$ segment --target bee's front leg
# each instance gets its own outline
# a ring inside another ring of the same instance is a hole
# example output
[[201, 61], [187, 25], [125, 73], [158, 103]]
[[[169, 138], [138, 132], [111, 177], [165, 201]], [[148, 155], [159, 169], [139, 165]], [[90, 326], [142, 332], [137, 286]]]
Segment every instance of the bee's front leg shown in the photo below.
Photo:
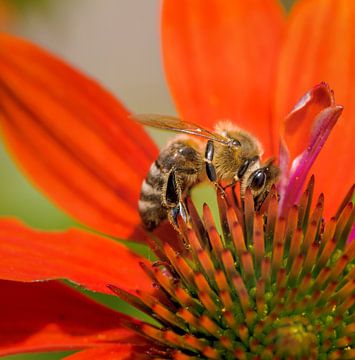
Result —
[[212, 162], [214, 155], [214, 144], [212, 140], [208, 140], [207, 143], [205, 151], [205, 164], [206, 174], [209, 180], [213, 183], [216, 188], [216, 189], [220, 190], [222, 196], [226, 195], [225, 194], [224, 188], [217, 182], [217, 176], [215, 168]]

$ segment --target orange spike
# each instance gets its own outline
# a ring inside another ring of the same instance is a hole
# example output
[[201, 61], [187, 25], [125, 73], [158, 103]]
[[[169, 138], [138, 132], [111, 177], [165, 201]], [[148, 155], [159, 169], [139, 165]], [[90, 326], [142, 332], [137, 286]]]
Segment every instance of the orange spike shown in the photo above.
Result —
[[213, 292], [208, 282], [202, 273], [195, 273], [194, 277], [194, 281], [197, 287], [200, 292], [207, 292], [208, 294], [212, 294]]
[[232, 278], [232, 281], [236, 291], [243, 310], [245, 315], [248, 310], [249, 310], [250, 306], [250, 302], [248, 293], [242, 278], [239, 276]]
[[155, 327], [151, 325], [145, 323], [141, 325], [140, 329], [143, 333], [144, 334], [160, 342], [163, 340], [163, 332]]
[[226, 310], [230, 310], [233, 309], [234, 305], [232, 297], [231, 299], [230, 291], [226, 290], [222, 290], [220, 293], [220, 297], [224, 306]]
[[311, 223], [312, 222], [314, 221], [318, 224], [321, 219], [323, 213], [324, 205], [324, 195], [325, 194], [321, 193], [318, 198], [316, 205], [310, 218]]
[[275, 229], [273, 240], [273, 246], [278, 243], [284, 243], [285, 235], [286, 222], [284, 218], [282, 217], [281, 217], [277, 219]]
[[305, 191], [302, 195], [298, 206], [299, 210], [299, 215], [297, 227], [302, 228], [300, 229], [305, 229], [308, 223], [308, 219], [312, 200], [313, 197], [314, 185], [315, 182], [314, 175], [312, 175], [307, 185], [307, 187]]
[[260, 269], [260, 262], [264, 255], [264, 223], [263, 218], [260, 214], [256, 214], [255, 216], [254, 223], [254, 236], [253, 234], [254, 241], [253, 245], [254, 245], [255, 260], [256, 264], [259, 264], [257, 267], [259, 267]]
[[344, 254], [350, 258], [348, 259], [353, 259], [355, 256], [355, 241], [350, 241], [352, 242], [347, 243], [346, 248], [345, 246]]
[[194, 336], [190, 334], [185, 334], [184, 337], [185, 342], [192, 348], [197, 350], [202, 351], [204, 347], [205, 347], [209, 345], [209, 342], [205, 339], [199, 339]]
[[278, 289], [283, 288], [285, 287], [287, 282], [286, 269], [282, 268], [278, 271], [277, 275], [277, 279], [276, 281], [277, 287]]
[[200, 321], [200, 325], [208, 332], [218, 338], [222, 335], [222, 329], [209, 317], [205, 315], [202, 315], [199, 320]]
[[344, 270], [346, 265], [348, 264], [349, 260], [348, 256], [344, 255], [342, 255], [338, 260], [332, 267], [332, 269], [331, 273], [329, 277], [330, 281], [334, 281], [338, 279], [338, 277], [343, 270]]
[[295, 259], [290, 270], [288, 281], [288, 285], [290, 286], [294, 286], [298, 277], [299, 273], [304, 257], [303, 255], [298, 255]]
[[245, 345], [249, 346], [249, 332], [247, 326], [243, 325], [245, 324], [241, 324], [238, 326], [238, 330], [239, 336]]
[[335, 231], [337, 223], [337, 222], [336, 218], [332, 217], [329, 221], [326, 222], [324, 230], [323, 237], [321, 240], [321, 249], [323, 250], [324, 245], [326, 245], [328, 241], [329, 241], [334, 238]]
[[254, 310], [249, 309], [246, 314], [245, 317], [246, 322], [249, 328], [252, 328], [253, 324], [254, 324], [257, 317], [257, 315]]
[[254, 206], [254, 200], [250, 188], [247, 188], [245, 192], [244, 200], [243, 205], [244, 203], [244, 222], [245, 226], [246, 242], [247, 245], [252, 244], [253, 229], [254, 211], [255, 213]]
[[218, 307], [209, 295], [209, 294], [205, 292], [201, 292], [199, 295], [199, 298], [201, 302], [208, 311], [210, 313], [214, 316], [217, 312], [219, 309]]
[[343, 335], [348, 335], [355, 334], [355, 323], [353, 322], [348, 324], [341, 330]]
[[231, 230], [233, 243], [238, 257], [242, 257], [241, 256], [244, 251], [246, 251], [246, 246], [241, 225], [238, 223], [233, 223]]
[[340, 315], [344, 314], [344, 313], [352, 307], [355, 303], [355, 294], [352, 294], [351, 296], [345, 299], [345, 301], [338, 306], [336, 307], [335, 314]]
[[160, 303], [156, 303], [151, 306], [152, 311], [156, 314], [161, 318], [165, 320], [169, 323], [178, 327], [186, 331], [187, 328], [182, 320], [172, 312], [161, 304]]
[[355, 211], [353, 211], [353, 205], [350, 201], [344, 209], [339, 218], [337, 224], [334, 237], [337, 239], [337, 248], [338, 248], [342, 249], [346, 243], [347, 238], [343, 235], [343, 233], [348, 224], [354, 223], [353, 220], [355, 215]]
[[190, 229], [187, 229], [187, 238], [190, 245], [195, 254], [201, 249], [202, 249], [201, 243], [200, 242], [194, 231]]
[[176, 360], [197, 360], [197, 357], [193, 357], [190, 355], [185, 354], [178, 350], [172, 352], [173, 359]]
[[171, 282], [171, 278], [166, 275], [165, 271], [162, 271], [162, 269], [156, 267], [152, 269], [155, 277], [158, 282], [170, 295], [174, 297], [175, 295], [175, 289]]
[[257, 312], [260, 318], [264, 312], [265, 310], [265, 282], [261, 279], [259, 279], [256, 284], [256, 300]]
[[210, 257], [206, 251], [204, 250], [202, 250], [198, 252], [198, 258], [200, 263], [202, 267], [206, 273], [208, 278], [212, 279], [214, 278], [215, 268], [213, 263]]
[[211, 247], [212, 245], [212, 252], [213, 250], [216, 254], [216, 258], [219, 259], [220, 257], [220, 255], [224, 249], [224, 246], [220, 237], [217, 231], [216, 227], [213, 226], [208, 229], [208, 232], [209, 236]]
[[341, 347], [339, 348], [344, 348], [351, 345], [352, 343], [352, 338], [349, 336], [344, 336], [340, 338], [335, 342], [336, 346]]
[[294, 204], [290, 209], [288, 213], [287, 220], [287, 224], [285, 234], [285, 248], [287, 252], [289, 249], [291, 240], [294, 233], [296, 231], [298, 218], [298, 207]]
[[300, 282], [299, 287], [298, 285], [298, 289], [297, 296], [299, 296], [305, 294], [309, 289], [311, 284], [312, 278], [311, 274], [307, 273]]
[[228, 311], [223, 312], [223, 316], [226, 322], [231, 329], [234, 330], [236, 329], [237, 322], [236, 318], [232, 312], [227, 310]]
[[179, 347], [186, 348], [187, 348], [183, 338], [175, 333], [174, 331], [167, 329], [169, 330], [164, 331], [163, 335], [165, 340], [174, 345]]
[[203, 219], [205, 226], [206, 229], [208, 229], [211, 227], [215, 227], [215, 223], [213, 215], [209, 207], [205, 202], [203, 205]]
[[266, 249], [269, 250], [272, 248], [274, 232], [278, 213], [278, 201], [276, 196], [274, 196], [270, 198], [269, 206], [267, 214], [267, 219], [265, 235]]
[[188, 324], [190, 325], [188, 326], [192, 326], [199, 329], [199, 319], [194, 315], [186, 308], [180, 308], [177, 312], [176, 314]]
[[287, 270], [290, 270], [295, 258], [299, 255], [302, 241], [303, 237], [303, 233], [301, 228], [297, 228], [293, 235], [291, 240], [288, 258], [287, 263], [287, 267], [286, 265]]
[[276, 278], [277, 273], [279, 270], [282, 264], [283, 258], [283, 252], [284, 248], [283, 243], [279, 242], [274, 245], [272, 257], [272, 262], [271, 266], [272, 272], [272, 277], [275, 278]]
[[[338, 284], [335, 280], [334, 282], [330, 282], [326, 288], [325, 288], [316, 304], [317, 307], [322, 307], [330, 302], [330, 298], [331, 296], [334, 292]], [[323, 310], [323, 308], [320, 309]]]
[[220, 355], [218, 350], [212, 347], [208, 346], [204, 348], [202, 352], [208, 359], [220, 359]]
[[332, 238], [333, 239], [328, 240], [323, 247], [323, 250], [320, 255], [317, 261], [316, 269], [314, 270], [318, 271], [326, 265], [331, 257], [336, 247], [337, 243], [336, 239]]
[[262, 259], [261, 268], [261, 277], [267, 286], [268, 285], [270, 284], [270, 278], [271, 262], [269, 258], [264, 258]]
[[324, 267], [319, 273], [317, 277], [314, 282], [313, 287], [314, 290], [318, 289], [322, 289], [324, 284], [328, 281], [329, 276], [331, 272], [331, 269], [328, 267]]
[[308, 224], [307, 230], [305, 235], [304, 240], [302, 244], [301, 249], [302, 254], [306, 254], [311, 244], [314, 243], [315, 240], [318, 227], [318, 226], [317, 222], [313, 221], [309, 226]]
[[192, 298], [190, 294], [187, 292], [185, 288], [178, 286], [175, 289], [175, 297], [179, 303], [183, 306], [190, 307], [194, 309], [197, 307], [197, 308], [201, 308], [194, 298]]
[[219, 269], [215, 272], [215, 280], [219, 290], [221, 291], [226, 290], [230, 291], [230, 289], [225, 275], [223, 271]]
[[242, 269], [243, 267], [245, 281], [249, 284], [250, 283], [255, 284], [256, 280], [255, 278], [255, 274], [252, 256], [250, 253], [250, 252], [247, 251], [242, 254], [241, 261]]
[[355, 288], [355, 279], [354, 279], [351, 281], [347, 282], [345, 286], [344, 286], [338, 291], [334, 294], [334, 298], [338, 301], [338, 303], [345, 300], [346, 298], [350, 297]]
[[230, 250], [224, 250], [222, 254], [222, 262], [224, 267], [226, 271], [226, 274], [229, 280], [231, 281], [232, 277], [238, 275], [238, 273], [235, 266], [235, 262], [232, 254]]

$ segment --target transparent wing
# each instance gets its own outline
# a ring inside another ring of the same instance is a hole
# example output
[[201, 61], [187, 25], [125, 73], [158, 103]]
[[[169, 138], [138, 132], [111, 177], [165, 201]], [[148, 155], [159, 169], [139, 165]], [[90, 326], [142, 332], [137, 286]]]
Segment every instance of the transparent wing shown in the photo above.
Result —
[[137, 115], [133, 115], [132, 118], [138, 122], [144, 125], [156, 128], [163, 129], [176, 132], [189, 134], [209, 139], [218, 142], [225, 144], [229, 144], [231, 140], [221, 135], [203, 128], [200, 126], [193, 123], [187, 122], [176, 117], [163, 115], [151, 114], [141, 114]]

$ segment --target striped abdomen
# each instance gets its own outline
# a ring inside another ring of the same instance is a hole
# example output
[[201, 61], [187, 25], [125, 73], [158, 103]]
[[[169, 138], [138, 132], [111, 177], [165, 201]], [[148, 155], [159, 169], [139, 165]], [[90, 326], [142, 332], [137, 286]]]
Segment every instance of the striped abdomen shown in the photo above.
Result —
[[146, 179], [143, 181], [141, 190], [140, 199], [138, 205], [139, 212], [142, 220], [143, 225], [149, 230], [151, 230], [158, 226], [160, 222], [164, 220], [167, 216], [167, 210], [163, 207], [162, 202], [162, 191], [164, 183], [164, 174], [162, 173], [160, 164], [157, 159], [151, 166], [147, 175]]
[[143, 224], [148, 230], [152, 230], [158, 226], [163, 220], [167, 218], [167, 212], [176, 206], [179, 202], [183, 194], [197, 181], [202, 169], [202, 158], [198, 151], [198, 145], [193, 141], [189, 139], [177, 139], [169, 144], [167, 147], [162, 150], [158, 158], [151, 166], [146, 178], [142, 184], [140, 199], [138, 205], [139, 211]]

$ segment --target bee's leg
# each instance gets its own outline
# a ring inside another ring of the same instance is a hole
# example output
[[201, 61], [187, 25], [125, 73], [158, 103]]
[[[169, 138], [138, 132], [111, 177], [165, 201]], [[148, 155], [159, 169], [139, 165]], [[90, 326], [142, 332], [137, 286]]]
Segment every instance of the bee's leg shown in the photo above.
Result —
[[170, 222], [174, 227], [176, 230], [180, 231], [178, 227], [178, 216], [180, 215], [185, 223], [187, 223], [189, 220], [189, 216], [186, 207], [185, 203], [181, 201], [178, 205], [173, 208], [169, 211], [168, 216]]
[[163, 190], [163, 202], [165, 206], [169, 208], [173, 208], [178, 205], [179, 202], [181, 197], [181, 190], [178, 183], [177, 184], [176, 173], [175, 168], [172, 168], [169, 172], [167, 177], [167, 181], [164, 189]]
[[169, 172], [164, 193], [164, 197], [163, 201], [164, 205], [168, 208], [168, 219], [175, 229], [179, 231], [177, 224], [177, 218], [179, 214], [186, 223], [189, 218], [186, 206], [182, 198], [181, 186], [176, 175], [176, 171], [173, 167]]
[[228, 184], [222, 188], [224, 189], [222, 190], [226, 190], [227, 188], [235, 186], [235, 185], [237, 182], [237, 180], [233, 179], [233, 181], [229, 184]]
[[221, 191], [222, 195], [226, 194], [223, 188], [217, 181], [217, 176], [215, 168], [212, 162], [214, 155], [214, 144], [212, 140], [208, 140], [207, 143], [205, 151], [205, 159], [206, 173], [209, 180], [213, 183], [215, 187]]

